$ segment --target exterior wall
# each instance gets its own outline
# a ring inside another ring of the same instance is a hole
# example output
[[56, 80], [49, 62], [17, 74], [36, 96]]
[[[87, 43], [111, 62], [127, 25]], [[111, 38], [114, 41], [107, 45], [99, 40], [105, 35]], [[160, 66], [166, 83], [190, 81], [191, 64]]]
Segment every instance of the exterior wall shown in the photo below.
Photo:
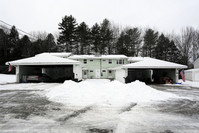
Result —
[[186, 80], [188, 80], [193, 81], [194, 79], [192, 72], [193, 71], [185, 71], [185, 76]]
[[[104, 79], [114, 79], [115, 77], [115, 70], [111, 70], [111, 68], [119, 67], [120, 66], [128, 63], [127, 59], [123, 59], [122, 64], [116, 63], [118, 62], [117, 59], [102, 59], [98, 58], [100, 59], [77, 59], [77, 61], [80, 61], [82, 65], [83, 68], [82, 73], [82, 78], [85, 79], [91, 79], [95, 78], [95, 79], [99, 78]], [[86, 60], [86, 64], [85, 62]]]
[[199, 68], [199, 57], [194, 63], [194, 68]]
[[118, 69], [117, 71], [116, 69], [115, 75], [115, 79], [123, 83], [125, 83], [125, 77], [127, 77], [127, 70], [125, 69]]
[[78, 81], [82, 80], [82, 67], [79, 65], [73, 65], [74, 78], [78, 80]]
[[199, 82], [199, 70], [196, 70], [192, 69], [194, 70], [189, 70], [185, 71], [185, 76], [186, 80], [189, 80], [195, 82]]

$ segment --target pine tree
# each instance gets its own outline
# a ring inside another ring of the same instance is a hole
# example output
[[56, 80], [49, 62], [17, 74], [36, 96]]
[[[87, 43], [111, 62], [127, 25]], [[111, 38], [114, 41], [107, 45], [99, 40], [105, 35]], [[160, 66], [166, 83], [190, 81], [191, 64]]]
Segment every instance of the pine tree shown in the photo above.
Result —
[[8, 57], [10, 60], [14, 60], [20, 58], [19, 56], [18, 58], [18, 52], [20, 51], [20, 47], [18, 47], [19, 39], [19, 34], [15, 26], [12, 26], [10, 33], [8, 37]]
[[77, 28], [77, 39], [79, 43], [80, 47], [80, 54], [87, 54], [91, 51], [89, 50], [90, 48], [90, 37], [91, 39], [90, 34], [90, 30], [88, 26], [85, 22], [82, 22]]
[[7, 46], [8, 40], [8, 36], [4, 31], [3, 29], [0, 29], [0, 65], [4, 65], [7, 60], [8, 49]]
[[[101, 38], [100, 36], [101, 40], [100, 49], [100, 53], [103, 54], [109, 53], [109, 54], [113, 53], [111, 51], [111, 45], [110, 43], [113, 38], [113, 32], [110, 27], [111, 24], [110, 23], [108, 19], [104, 19], [102, 23], [101, 22], [100, 34]], [[106, 50], [107, 48], [107, 52]]]
[[21, 49], [20, 53], [22, 58], [24, 58], [29, 57], [34, 55], [31, 55], [32, 47], [32, 43], [27, 35], [25, 35], [20, 39], [19, 43], [19, 47], [20, 45]]
[[63, 44], [65, 47], [65, 51], [69, 52], [73, 52], [72, 51], [76, 44], [76, 32], [77, 26], [76, 19], [71, 15], [69, 16], [64, 16], [66, 17], [62, 18], [62, 22], [58, 24], [59, 27], [58, 28], [60, 31], [58, 40], [58, 44], [62, 45], [60, 44]]
[[126, 33], [125, 37], [126, 35], [125, 39], [126, 37], [126, 45], [128, 45], [128, 56], [138, 56], [140, 49], [141, 38], [140, 37], [141, 33], [138, 28], [132, 28], [134, 29], [130, 29], [126, 30], [125, 34]]
[[155, 49], [158, 37], [158, 32], [153, 31], [155, 30], [149, 29], [147, 30], [146, 31], [144, 37], [143, 54], [142, 52], [143, 56], [154, 57], [155, 57]]
[[54, 36], [50, 33], [50, 35], [49, 33], [44, 41], [45, 41], [46, 49], [47, 47], [47, 52], [56, 52], [57, 50], [57, 46], [56, 45]]
[[92, 46], [92, 51], [94, 51], [96, 53], [100, 53], [101, 49], [100, 51], [101, 37], [100, 32], [100, 28], [99, 24], [95, 23], [97, 24], [93, 25], [93, 27], [91, 29], [91, 36], [93, 47]]
[[120, 38], [119, 36], [118, 40], [116, 44], [116, 48], [117, 54], [121, 54], [128, 55], [128, 45], [126, 45], [126, 39], [127, 41], [125, 33], [123, 31], [120, 35]]

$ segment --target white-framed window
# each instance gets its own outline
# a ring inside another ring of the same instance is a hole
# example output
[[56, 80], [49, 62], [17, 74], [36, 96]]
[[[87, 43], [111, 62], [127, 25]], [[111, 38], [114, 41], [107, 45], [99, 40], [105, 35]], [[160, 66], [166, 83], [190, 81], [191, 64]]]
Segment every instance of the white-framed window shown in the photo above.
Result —
[[118, 61], [117, 59], [117, 64], [124, 64], [124, 59], [119, 59]]
[[90, 61], [91, 62], [93, 62], [92, 58]]
[[93, 72], [93, 70], [90, 70], [90, 72]]
[[84, 59], [83, 62], [85, 64], [87, 64], [87, 59]]
[[112, 59], [107, 60], [109, 61], [109, 64], [112, 64]]
[[106, 70], [102, 70], [102, 72], [106, 72]]

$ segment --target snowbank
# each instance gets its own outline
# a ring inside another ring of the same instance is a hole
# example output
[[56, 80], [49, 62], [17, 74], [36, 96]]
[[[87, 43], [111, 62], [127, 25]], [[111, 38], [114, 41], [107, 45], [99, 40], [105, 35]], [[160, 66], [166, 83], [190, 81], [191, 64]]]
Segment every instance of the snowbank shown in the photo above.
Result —
[[16, 82], [16, 75], [0, 74], [0, 84], [12, 83]]
[[71, 106], [90, 106], [94, 105], [103, 106], [124, 106], [127, 104], [132, 103], [153, 102], [153, 101], [166, 100], [170, 98], [177, 98], [177, 96], [173, 94], [156, 90], [146, 85], [145, 83], [137, 81], [128, 84], [124, 84], [118, 81], [114, 81], [110, 82], [109, 80], [86, 80], [79, 83], [78, 83], [71, 81], [65, 81], [62, 85], [52, 88], [48, 91], [46, 95], [50, 100], [62, 103]]
[[187, 80], [184, 82], [181, 80], [179, 80], [179, 83], [182, 83], [179, 85], [186, 86], [187, 86], [199, 88], [199, 82], [194, 82]]

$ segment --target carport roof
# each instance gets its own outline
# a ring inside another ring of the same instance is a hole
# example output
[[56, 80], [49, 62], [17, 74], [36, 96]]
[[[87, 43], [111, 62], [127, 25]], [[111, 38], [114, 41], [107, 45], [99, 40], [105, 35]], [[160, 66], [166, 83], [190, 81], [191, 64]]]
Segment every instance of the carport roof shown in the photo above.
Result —
[[149, 68], [154, 69], [179, 69], [187, 68], [187, 66], [185, 65], [183, 65], [175, 63], [170, 62], [157, 59], [146, 57], [144, 57], [143, 60], [133, 63], [125, 65], [123, 65], [123, 68], [138, 68], [145, 69]]
[[72, 60], [59, 57], [54, 56], [47, 54], [39, 54], [41, 55], [36, 55], [36, 56], [23, 59], [7, 62], [6, 61], [7, 66], [10, 62], [11, 65], [17, 65], [15, 66], [20, 65], [64, 65], [75, 64], [79, 64], [79, 61], [76, 61]]

